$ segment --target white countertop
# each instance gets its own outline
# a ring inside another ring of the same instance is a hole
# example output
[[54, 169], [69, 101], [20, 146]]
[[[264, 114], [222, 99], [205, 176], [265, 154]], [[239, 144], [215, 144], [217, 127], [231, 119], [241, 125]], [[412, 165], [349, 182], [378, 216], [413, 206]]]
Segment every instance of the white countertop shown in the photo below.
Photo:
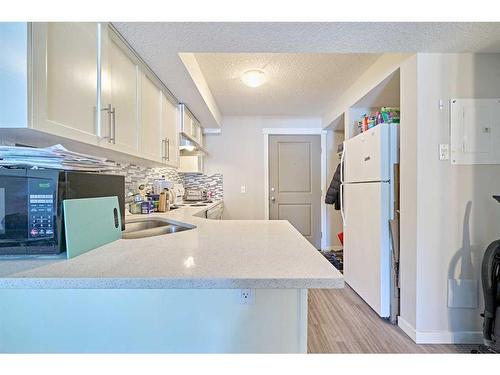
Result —
[[176, 288], [341, 288], [344, 284], [343, 276], [287, 221], [253, 220], [208, 220], [200, 216], [209, 208], [221, 202], [215, 202], [205, 207], [184, 207], [165, 213], [157, 213], [149, 215], [133, 215], [133, 217], [146, 216], [159, 217], [195, 225], [196, 228], [182, 232], [138, 239], [122, 239], [100, 247], [70, 260], [63, 258], [31, 259], [0, 259], [0, 288], [83, 288], [87, 289], [100, 288], [149, 289]]

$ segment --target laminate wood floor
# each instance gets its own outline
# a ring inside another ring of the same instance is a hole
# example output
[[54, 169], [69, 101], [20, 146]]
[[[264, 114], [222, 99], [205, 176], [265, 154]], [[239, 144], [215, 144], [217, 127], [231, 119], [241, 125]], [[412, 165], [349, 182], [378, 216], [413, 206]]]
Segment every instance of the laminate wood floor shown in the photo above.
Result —
[[417, 345], [398, 327], [380, 318], [347, 284], [344, 289], [309, 289], [308, 332], [308, 353], [470, 353], [470, 350], [477, 347], [473, 345]]

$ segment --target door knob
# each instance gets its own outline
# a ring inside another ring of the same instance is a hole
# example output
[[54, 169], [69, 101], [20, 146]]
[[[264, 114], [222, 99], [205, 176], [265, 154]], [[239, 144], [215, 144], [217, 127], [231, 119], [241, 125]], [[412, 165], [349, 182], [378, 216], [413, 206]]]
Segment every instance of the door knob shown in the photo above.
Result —
[[271, 201], [274, 202], [275, 202], [275, 197], [271, 197]]

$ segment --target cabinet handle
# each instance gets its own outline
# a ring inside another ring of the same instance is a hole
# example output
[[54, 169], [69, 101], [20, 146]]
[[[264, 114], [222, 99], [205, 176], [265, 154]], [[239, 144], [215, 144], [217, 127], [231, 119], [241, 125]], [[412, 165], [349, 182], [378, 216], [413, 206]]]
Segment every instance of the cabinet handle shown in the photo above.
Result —
[[106, 111], [108, 114], [108, 124], [109, 136], [104, 138], [108, 138], [108, 142], [114, 144], [115, 142], [115, 134], [114, 136], [115, 129], [114, 131], [115, 125], [115, 110], [114, 106], [113, 109], [110, 103], [106, 108], [101, 108], [101, 111]]
[[170, 161], [170, 155], [169, 157], [170, 149], [170, 141], [168, 137], [166, 140], [166, 160], [169, 161]]
[[113, 111], [111, 113], [113, 116], [113, 138], [111, 138], [111, 140], [113, 143], [114, 145], [116, 142], [116, 107], [113, 107]]
[[111, 112], [112, 118], [112, 138], [110, 138], [110, 143], [111, 141], [114, 145], [116, 142], [116, 109], [117, 108], [113, 107]]
[[166, 160], [166, 154], [165, 156], [166, 146], [166, 139], [162, 139], [161, 141], [162, 147], [161, 145], [162, 151], [162, 160]]

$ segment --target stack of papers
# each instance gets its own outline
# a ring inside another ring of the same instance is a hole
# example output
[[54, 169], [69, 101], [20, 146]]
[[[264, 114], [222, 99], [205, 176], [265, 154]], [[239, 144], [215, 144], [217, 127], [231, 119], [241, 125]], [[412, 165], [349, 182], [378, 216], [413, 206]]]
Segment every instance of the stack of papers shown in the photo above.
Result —
[[117, 168], [116, 164], [108, 161], [104, 158], [95, 157], [70, 151], [59, 144], [45, 148], [37, 148], [10, 146], [0, 146], [0, 166], [9, 167], [62, 169], [67, 170], [94, 171], [106, 171], [113, 170]]

